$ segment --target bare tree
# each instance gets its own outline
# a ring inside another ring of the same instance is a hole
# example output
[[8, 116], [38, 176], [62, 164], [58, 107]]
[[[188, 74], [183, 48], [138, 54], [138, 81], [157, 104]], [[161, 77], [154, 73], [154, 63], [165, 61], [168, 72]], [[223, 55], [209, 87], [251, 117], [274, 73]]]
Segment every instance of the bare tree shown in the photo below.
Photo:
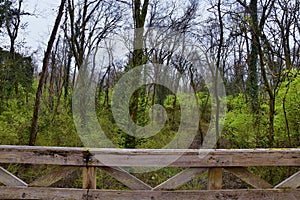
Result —
[[68, 0], [69, 27], [69, 32], [65, 31], [66, 36], [70, 42], [72, 53], [75, 59], [76, 65], [79, 69], [81, 67], [87, 55], [89, 55], [98, 44], [111, 32], [118, 26], [118, 23], [121, 18], [121, 12], [119, 7], [112, 1], [92, 1], [84, 0], [78, 1], [75, 5], [74, 0]]
[[29, 15], [31, 14], [25, 12], [22, 7], [23, 5], [23, 0], [20, 0], [16, 1], [17, 5], [14, 5], [15, 2], [10, 2], [12, 1], [5, 0], [5, 5], [9, 7], [8, 8], [5, 14], [5, 26], [10, 42], [10, 50], [9, 50], [11, 58], [12, 63], [11, 68], [12, 68], [11, 72], [13, 75], [14, 85], [15, 89], [15, 93], [18, 94], [18, 83], [19, 85], [18, 77], [18, 73], [22, 73], [17, 69], [15, 62], [16, 58], [16, 53], [15, 49], [16, 41], [18, 37], [20, 30], [20, 29], [24, 29], [25, 25], [21, 23], [21, 17], [25, 15]]
[[36, 98], [35, 103], [33, 116], [30, 135], [29, 145], [34, 146], [36, 141], [38, 124], [39, 113], [44, 84], [45, 78], [46, 73], [48, 68], [49, 60], [51, 53], [53, 45], [55, 41], [56, 36], [63, 14], [64, 7], [66, 3], [66, 0], [61, 0], [61, 1], [58, 12], [53, 29], [48, 42], [47, 48], [44, 55], [43, 62], [42, 72], [41, 73], [38, 88], [36, 94]]
[[[279, 90], [282, 82], [288, 77], [293, 67], [293, 62], [295, 55], [292, 56], [291, 49], [292, 33], [295, 28], [298, 20], [297, 17], [297, 11], [299, 14], [299, 1], [294, 4], [289, 1], [281, 0], [273, 4], [273, 9], [269, 11], [269, 16], [266, 20], [266, 28], [262, 31], [261, 46], [262, 50], [260, 50], [260, 64], [262, 68], [262, 76], [264, 85], [268, 93], [269, 97], [269, 145], [272, 147], [274, 144], [275, 131], [274, 128], [274, 120], [276, 111], [275, 108], [276, 97]], [[287, 119], [286, 113], [285, 113], [286, 127], [288, 138], [290, 134], [289, 131], [289, 127]], [[284, 96], [282, 104], [285, 112], [285, 97]], [[294, 43], [294, 49], [297, 45], [297, 43]], [[285, 96], [288, 92], [288, 84], [287, 88]]]

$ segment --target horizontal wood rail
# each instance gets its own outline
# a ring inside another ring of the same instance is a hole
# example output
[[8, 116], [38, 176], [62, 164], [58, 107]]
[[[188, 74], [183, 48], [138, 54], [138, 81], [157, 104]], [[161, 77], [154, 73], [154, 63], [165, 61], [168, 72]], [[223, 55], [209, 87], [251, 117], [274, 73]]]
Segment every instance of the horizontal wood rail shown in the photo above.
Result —
[[[107, 166], [95, 157], [100, 156], [105, 160], [109, 160], [111, 164], [110, 167], [114, 166], [121, 167], [164, 167], [168, 163], [166, 158], [170, 157], [179, 158], [169, 165], [173, 167], [232, 167], [267, 166], [300, 166], [300, 149], [255, 149], [251, 150], [247, 149], [234, 149], [230, 150], [218, 149], [213, 150], [209, 149], [189, 149], [185, 150], [177, 149], [106, 149], [74, 148], [58, 147], [39, 147], [17, 146], [0, 146], [0, 163], [33, 164], [60, 165], [69, 166], [87, 166], [100, 167]], [[88, 155], [89, 161], [87, 164], [85, 159]]]
[[[300, 190], [296, 189], [300, 186], [300, 172], [296, 173], [276, 186], [275, 187], [251, 172], [247, 167], [258, 166], [271, 166], [269, 167], [279, 166], [300, 167], [300, 149], [234, 149], [230, 150], [220, 149], [211, 150], [207, 149], [175, 149], [95, 149], [83, 148], [49, 147], [7, 146], [0, 146], [0, 183], [5, 186], [0, 186], [0, 199], [120, 199], [124, 200], [131, 199], [215, 199], [235, 199], [239, 200], [258, 199], [283, 199], [295, 200], [300, 199]], [[164, 182], [154, 187], [149, 186], [149, 185], [123, 169], [122, 167], [182, 167], [182, 171]], [[27, 183], [20, 179], [3, 167], [6, 164], [47, 165], [52, 165], [55, 167], [50, 172], [36, 179], [31, 183]], [[118, 190], [120, 191], [96, 189], [96, 167], [112, 176], [132, 190]], [[50, 186], [77, 170], [82, 167], [82, 174], [83, 184], [82, 189], [78, 188], [74, 189], [68, 188], [53, 188]], [[231, 173], [249, 185], [253, 189], [237, 190], [222, 190], [222, 178], [223, 170]], [[208, 171], [208, 190], [175, 190], [202, 173]], [[175, 159], [170, 164], [169, 159]]]
[[143, 190], [139, 191], [137, 190], [133, 191], [97, 190], [71, 189], [36, 188], [8, 188], [2, 192], [1, 189], [0, 197], [7, 196], [3, 199], [14, 199], [16, 196], [19, 199], [77, 199], [83, 200], [87, 199], [100, 200], [142, 200], [146, 199], [153, 200], [226, 200], [224, 199], [233, 200], [296, 200], [300, 199], [300, 191], [298, 190], [226, 190], [214, 190], [208, 191], [204, 190], [192, 191], [191, 190], [185, 191], [145, 191]]

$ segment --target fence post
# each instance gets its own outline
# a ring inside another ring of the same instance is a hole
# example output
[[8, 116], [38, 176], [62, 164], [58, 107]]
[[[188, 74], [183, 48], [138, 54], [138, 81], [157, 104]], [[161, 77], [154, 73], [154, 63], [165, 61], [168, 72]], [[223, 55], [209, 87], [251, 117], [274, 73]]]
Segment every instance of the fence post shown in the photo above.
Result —
[[223, 169], [221, 168], [210, 168], [208, 174], [208, 190], [218, 190], [222, 189], [222, 175]]
[[96, 189], [96, 168], [94, 167], [83, 167], [82, 173], [83, 181], [83, 189]]

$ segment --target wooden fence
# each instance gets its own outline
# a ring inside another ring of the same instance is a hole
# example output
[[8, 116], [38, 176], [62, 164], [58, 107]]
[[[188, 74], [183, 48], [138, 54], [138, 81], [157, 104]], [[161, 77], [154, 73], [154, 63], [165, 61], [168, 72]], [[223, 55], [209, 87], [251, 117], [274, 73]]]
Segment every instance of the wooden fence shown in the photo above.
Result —
[[[251, 173], [247, 168], [254, 166], [267, 166], [271, 167], [278, 166], [300, 167], [300, 149], [259, 149], [251, 150], [245, 149], [225, 150], [221, 149], [213, 150], [174, 150], [166, 149], [162, 150], [126, 149], [98, 149], [76, 148], [51, 147], [0, 146], [0, 183], [5, 186], [0, 186], [0, 199], [87, 199], [91, 200], [102, 199], [109, 200], [113, 199], [128, 200], [136, 199], [138, 200], [143, 199], [155, 200], [160, 199], [167, 200], [172, 199], [188, 200], [192, 199], [215, 200], [235, 200], [264, 199], [271, 200], [275, 199], [286, 200], [296, 200], [300, 199], [300, 190], [296, 188], [300, 185], [300, 172], [296, 173], [276, 186], [270, 184], [256, 175]], [[120, 167], [163, 167], [167, 165], [170, 167], [183, 167], [181, 172], [155, 187], [152, 187]], [[45, 165], [55, 165], [54, 169], [48, 173], [36, 179], [31, 183], [26, 183], [2, 167], [8, 164]], [[110, 190], [96, 189], [96, 168], [100, 168], [132, 190]], [[79, 168], [82, 168], [83, 187], [78, 189], [70, 188], [53, 188], [51, 186]], [[230, 172], [249, 185], [249, 189], [232, 189], [228, 190], [222, 189], [222, 170]], [[194, 178], [208, 170], [208, 183], [207, 190], [175, 190]], [[97, 156], [102, 156], [110, 161], [109, 167], [100, 161]], [[171, 164], [167, 162], [169, 157], [180, 157]]]

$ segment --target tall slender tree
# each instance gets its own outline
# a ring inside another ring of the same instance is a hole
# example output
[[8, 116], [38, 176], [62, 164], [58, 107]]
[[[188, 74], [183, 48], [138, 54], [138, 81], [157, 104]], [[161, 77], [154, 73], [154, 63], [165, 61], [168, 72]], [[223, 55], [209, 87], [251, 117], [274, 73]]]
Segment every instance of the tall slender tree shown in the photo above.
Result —
[[32, 122], [30, 135], [29, 144], [30, 146], [34, 146], [36, 142], [37, 133], [38, 129], [38, 123], [40, 107], [43, 90], [43, 85], [44, 87], [46, 73], [48, 69], [49, 60], [51, 55], [51, 53], [55, 40], [59, 27], [63, 14], [65, 3], [66, 5], [66, 0], [61, 0], [61, 1], [58, 12], [53, 29], [52, 30], [48, 43], [47, 48], [44, 55], [43, 62], [42, 70], [39, 81], [38, 88], [36, 93], [36, 97]]

